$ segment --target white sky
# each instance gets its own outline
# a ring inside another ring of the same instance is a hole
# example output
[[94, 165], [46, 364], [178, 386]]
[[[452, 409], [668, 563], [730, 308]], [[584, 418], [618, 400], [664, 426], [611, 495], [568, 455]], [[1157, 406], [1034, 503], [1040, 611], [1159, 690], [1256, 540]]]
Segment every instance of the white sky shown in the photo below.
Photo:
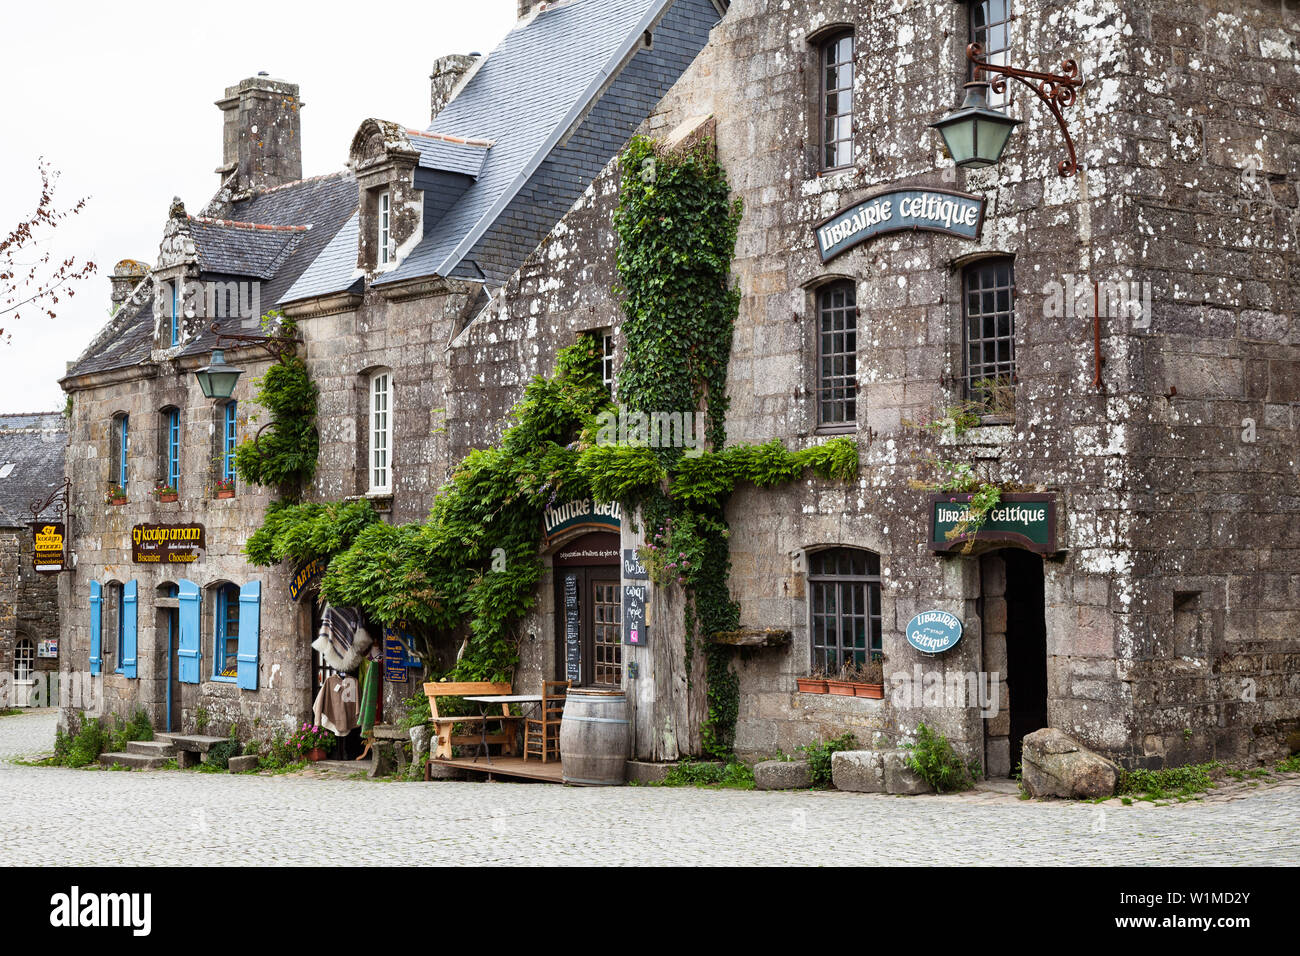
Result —
[[450, 53], [490, 52], [515, 22], [517, 0], [425, 0], [419, 3], [387, 3], [372, 10], [354, 4], [227, 0], [218, 4], [191, 5], [147, 0], [125, 4], [57, 1], [48, 3], [5, 3], [0, 34], [0, 59], [6, 79], [0, 94], [0, 235], [33, 210], [38, 196], [37, 160], [42, 155], [61, 173], [54, 204], [64, 209], [84, 195], [90, 199], [84, 211], [42, 236], [55, 261], [70, 255], [97, 263], [98, 272], [78, 285], [75, 298], [61, 298], [54, 321], [31, 311], [17, 322], [0, 317], [10, 341], [0, 340], [0, 413], [63, 409], [64, 395], [56, 381], [108, 318], [111, 270], [119, 259], [136, 258], [153, 265], [171, 197], [180, 195], [191, 214], [199, 211], [216, 189], [221, 155], [221, 113], [214, 104], [226, 87], [262, 70], [301, 86], [304, 177], [342, 169], [353, 134], [366, 117], [377, 117], [424, 129], [429, 120], [429, 74], [434, 58]]

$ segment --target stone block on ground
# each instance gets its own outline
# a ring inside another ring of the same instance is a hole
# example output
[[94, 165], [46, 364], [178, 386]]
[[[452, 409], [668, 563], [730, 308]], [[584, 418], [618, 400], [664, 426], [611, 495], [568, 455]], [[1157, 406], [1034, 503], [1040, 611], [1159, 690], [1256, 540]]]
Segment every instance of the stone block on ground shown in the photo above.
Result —
[[915, 795], [933, 792], [933, 788], [917, 774], [908, 767], [906, 762], [908, 754], [902, 750], [884, 751], [883, 760], [885, 791], [891, 794]]
[[1023, 740], [1022, 781], [1027, 793], [1032, 797], [1053, 796], [1066, 798], [1087, 799], [1113, 795], [1118, 780], [1119, 767], [1111, 761], [1086, 749], [1060, 730], [1045, 728], [1027, 735]]
[[228, 763], [229, 772], [234, 773], [240, 773], [252, 770], [256, 770], [259, 764], [259, 757], [253, 753], [249, 755], [245, 755], [230, 757]]
[[861, 751], [839, 751], [834, 753], [831, 760], [832, 782], [836, 789], [854, 792], [885, 792], [884, 763], [884, 751], [865, 750]]
[[804, 789], [812, 786], [807, 760], [797, 760], [789, 761], [771, 760], [757, 763], [754, 768], [755, 789], [766, 790]]

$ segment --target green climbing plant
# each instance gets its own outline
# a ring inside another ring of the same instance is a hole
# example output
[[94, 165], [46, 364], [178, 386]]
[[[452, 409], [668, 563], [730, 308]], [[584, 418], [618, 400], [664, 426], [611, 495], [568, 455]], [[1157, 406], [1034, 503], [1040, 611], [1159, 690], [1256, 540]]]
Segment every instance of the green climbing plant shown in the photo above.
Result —
[[296, 335], [296, 324], [274, 310], [262, 318], [263, 332], [285, 344], [278, 359], [255, 384], [258, 389], [255, 401], [270, 415], [270, 420], [251, 438], [239, 444], [235, 450], [235, 468], [240, 480], [253, 484], [277, 488], [283, 498], [297, 499], [315, 475], [319, 450], [319, 436], [316, 422], [318, 389], [312, 381], [305, 361], [287, 345]]

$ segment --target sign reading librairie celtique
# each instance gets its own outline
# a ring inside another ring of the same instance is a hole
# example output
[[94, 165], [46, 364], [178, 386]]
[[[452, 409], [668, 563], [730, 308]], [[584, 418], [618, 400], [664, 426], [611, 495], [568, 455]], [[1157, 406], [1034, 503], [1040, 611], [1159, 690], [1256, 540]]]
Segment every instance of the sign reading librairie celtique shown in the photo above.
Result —
[[931, 231], [973, 240], [979, 238], [986, 202], [981, 196], [937, 189], [901, 189], [881, 193], [840, 210], [814, 227], [821, 260], [827, 261], [860, 243], [888, 233], [912, 230]]
[[138, 563], [186, 564], [196, 562], [205, 551], [205, 530], [203, 524], [179, 525], [143, 524], [134, 526], [132, 530], [132, 561]]
[[930, 546], [933, 551], [944, 551], [964, 547], [971, 539], [1007, 542], [1040, 553], [1056, 552], [1056, 529], [1055, 496], [1051, 494], [1025, 493], [1002, 494], [999, 504], [993, 508], [975, 533], [961, 532], [949, 538], [949, 533], [968, 522], [970, 494], [937, 494], [930, 497]]
[[935, 609], [921, 612], [912, 618], [905, 627], [905, 638], [915, 648], [926, 653], [936, 654], [951, 649], [959, 642], [963, 631], [962, 621], [954, 615], [945, 611]]

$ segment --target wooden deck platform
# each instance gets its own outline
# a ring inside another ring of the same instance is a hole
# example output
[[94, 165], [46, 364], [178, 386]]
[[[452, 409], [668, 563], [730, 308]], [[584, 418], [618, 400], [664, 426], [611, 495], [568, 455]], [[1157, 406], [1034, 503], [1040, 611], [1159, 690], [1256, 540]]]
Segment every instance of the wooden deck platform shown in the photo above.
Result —
[[490, 765], [485, 758], [460, 757], [431, 760], [431, 764], [451, 767], [477, 774], [484, 774], [499, 778], [514, 777], [558, 784], [562, 783], [562, 764], [557, 760], [543, 764], [540, 760], [532, 759], [525, 761], [520, 757], [506, 756], [493, 756]]

